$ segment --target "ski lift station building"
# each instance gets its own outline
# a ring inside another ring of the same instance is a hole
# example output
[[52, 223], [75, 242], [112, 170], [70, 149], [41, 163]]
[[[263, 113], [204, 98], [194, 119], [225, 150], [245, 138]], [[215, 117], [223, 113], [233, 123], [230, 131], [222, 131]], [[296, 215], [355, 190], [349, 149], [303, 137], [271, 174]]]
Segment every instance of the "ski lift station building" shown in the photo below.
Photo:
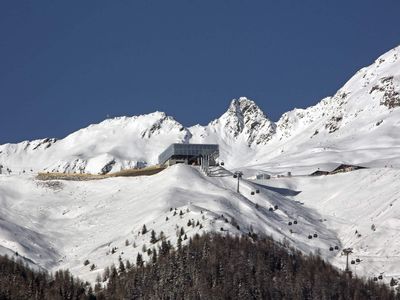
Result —
[[190, 144], [174, 143], [168, 147], [159, 155], [158, 159], [160, 165], [164, 165], [168, 166], [180, 163], [189, 164], [200, 165], [202, 159], [206, 159], [210, 166], [216, 165], [216, 161], [219, 156], [219, 144]]

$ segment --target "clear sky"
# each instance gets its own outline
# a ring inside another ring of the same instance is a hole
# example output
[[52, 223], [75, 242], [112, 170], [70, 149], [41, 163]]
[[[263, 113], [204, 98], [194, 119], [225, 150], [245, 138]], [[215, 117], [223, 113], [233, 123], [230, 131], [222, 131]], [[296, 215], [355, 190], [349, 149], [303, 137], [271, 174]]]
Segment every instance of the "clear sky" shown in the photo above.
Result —
[[381, 54], [400, 44], [400, 0], [298, 1], [215, 1], [155, 1], [149, 0], [103, 1], [5, 0], [0, 2], [0, 144], [47, 137], [61, 138], [78, 129], [109, 117], [148, 113], [157, 110], [164, 111], [185, 125], [205, 124], [222, 114], [226, 109], [231, 99], [246, 96], [254, 100], [271, 119], [278, 120], [282, 113], [297, 107], [306, 107], [314, 104], [324, 97], [335, 93], [358, 69], [371, 63]]

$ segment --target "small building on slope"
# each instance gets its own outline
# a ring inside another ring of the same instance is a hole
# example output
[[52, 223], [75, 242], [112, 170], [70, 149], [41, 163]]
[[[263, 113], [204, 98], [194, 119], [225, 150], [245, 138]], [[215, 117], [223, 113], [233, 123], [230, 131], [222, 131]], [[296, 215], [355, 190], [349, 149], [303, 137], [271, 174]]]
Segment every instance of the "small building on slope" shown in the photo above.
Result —
[[325, 171], [321, 170], [318, 169], [318, 170], [310, 174], [310, 176], [318, 176], [329, 175], [329, 171]]
[[256, 174], [256, 179], [259, 180], [266, 180], [271, 179], [271, 175], [266, 173], [260, 173]]
[[334, 174], [344, 172], [348, 172], [361, 169], [365, 169], [365, 167], [354, 165], [342, 164], [340, 165], [332, 171], [331, 170], [330, 174]]
[[344, 172], [348, 172], [361, 169], [365, 169], [365, 167], [354, 165], [344, 164], [340, 164], [334, 169], [330, 171], [322, 170], [319, 169], [309, 175], [311, 176], [315, 176], [330, 175]]

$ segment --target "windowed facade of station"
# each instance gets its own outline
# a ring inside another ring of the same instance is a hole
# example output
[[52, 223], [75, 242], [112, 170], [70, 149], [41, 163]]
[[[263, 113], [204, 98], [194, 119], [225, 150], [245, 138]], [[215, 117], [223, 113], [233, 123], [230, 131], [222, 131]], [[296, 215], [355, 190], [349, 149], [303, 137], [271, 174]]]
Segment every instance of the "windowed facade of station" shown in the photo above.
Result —
[[207, 158], [210, 165], [216, 165], [216, 160], [219, 155], [219, 146], [216, 144], [180, 144], [176, 143], [170, 145], [166, 150], [159, 155], [159, 165], [171, 165], [179, 163], [194, 165], [201, 165], [201, 160]]

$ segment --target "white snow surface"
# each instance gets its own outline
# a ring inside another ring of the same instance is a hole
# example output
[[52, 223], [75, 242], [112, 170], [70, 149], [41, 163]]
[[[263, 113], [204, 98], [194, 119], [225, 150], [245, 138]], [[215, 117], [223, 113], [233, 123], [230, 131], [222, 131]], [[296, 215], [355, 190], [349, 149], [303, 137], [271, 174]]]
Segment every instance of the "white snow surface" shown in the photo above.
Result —
[[[183, 226], [188, 236], [206, 231], [216, 231], [234, 234], [251, 230], [257, 233], [271, 235], [278, 240], [286, 240], [305, 253], [317, 252], [339, 268], [344, 268], [344, 258], [339, 251], [329, 251], [329, 246], [354, 247], [353, 258], [360, 258], [362, 262], [351, 267], [358, 276], [375, 276], [383, 272], [386, 281], [400, 276], [399, 239], [400, 224], [398, 208], [400, 165], [400, 46], [382, 55], [371, 65], [358, 71], [334, 96], [326, 98], [314, 106], [304, 109], [295, 109], [286, 113], [275, 123], [252, 100], [242, 97], [232, 101], [227, 111], [219, 118], [204, 126], [185, 127], [171, 117], [161, 112], [138, 116], [109, 119], [80, 130], [60, 140], [49, 138], [0, 146], [0, 253], [13, 255], [17, 253], [33, 266], [50, 270], [69, 268], [74, 274], [91, 281], [107, 266], [118, 261], [119, 257], [133, 261], [144, 245], [151, 248], [149, 232], [145, 235], [138, 234], [143, 224], [158, 234], [162, 231], [173, 244], [177, 241], [176, 231]], [[112, 178], [95, 181], [37, 181], [34, 174], [41, 171], [93, 174], [115, 172], [124, 169], [156, 164], [158, 156], [170, 143], [218, 143], [220, 147], [220, 158], [229, 170], [242, 170], [245, 174], [240, 194], [235, 192], [236, 182], [228, 170], [216, 168], [212, 177], [204, 176], [197, 168], [189, 166], [174, 166], [156, 175], [130, 178]], [[332, 170], [341, 163], [361, 165], [370, 168], [347, 173], [317, 177], [305, 176], [317, 170]], [[293, 176], [259, 181], [250, 179], [260, 171], [275, 175], [291, 172]], [[204, 226], [187, 227], [188, 219], [198, 221]], [[93, 272], [82, 263], [87, 259], [97, 268]], [[287, 224], [295, 220], [299, 221], [296, 226]], [[269, 208], [276, 205], [278, 209], [271, 212]], [[112, 247], [117, 247], [116, 253], [111, 254]], [[261, 192], [251, 195], [257, 188]], [[307, 239], [315, 233], [317, 238]], [[185, 214], [180, 218], [179, 210]], [[176, 207], [178, 215], [173, 216]]]
[[[308, 176], [301, 176], [289, 178], [277, 178], [261, 181], [269, 190], [278, 192], [298, 203], [303, 203], [304, 207], [318, 211], [323, 217], [325, 226], [336, 233], [343, 248], [353, 248], [353, 253], [350, 257], [351, 261], [359, 258], [361, 262], [351, 266], [351, 270], [358, 276], [376, 277], [383, 273], [385, 282], [389, 284], [391, 277], [400, 278], [400, 170], [388, 168], [374, 168], [318, 177]], [[345, 266], [345, 257], [338, 254], [331, 262], [343, 270]]]
[[[241, 194], [236, 193], [236, 181], [231, 174], [223, 169], [214, 169], [215, 174], [211, 177], [204, 176], [195, 166], [176, 165], [156, 175], [128, 178], [121, 177], [95, 181], [80, 182], [70, 181], [39, 181], [29, 176], [0, 176], [0, 203], [2, 208], [0, 214], [0, 244], [36, 265], [51, 270], [67, 268], [84, 279], [94, 281], [97, 273], [113, 263], [117, 264], [119, 256], [124, 260], [128, 259], [134, 261], [138, 252], [142, 252], [142, 247], [155, 248], [160, 244], [150, 244], [150, 233], [153, 229], [158, 236], [162, 230], [167, 239], [176, 245], [178, 231], [183, 227], [188, 236], [206, 231], [217, 231], [234, 234], [252, 231], [273, 236], [277, 240], [287, 239], [305, 252], [314, 252], [320, 249], [328, 257], [333, 255], [327, 250], [329, 244], [340, 244], [334, 232], [318, 222], [320, 215], [312, 209], [307, 209], [293, 201], [289, 201], [278, 193], [261, 188], [259, 194], [251, 195], [251, 191], [256, 188], [251, 182], [243, 181], [241, 185]], [[303, 225], [301, 231], [290, 234], [285, 223], [296, 218]], [[306, 233], [317, 233], [320, 237], [310, 243], [305, 236]], [[199, 221], [204, 228], [187, 226], [189, 220]], [[143, 225], [150, 231], [145, 235], [140, 234]], [[89, 267], [93, 263], [97, 266], [96, 271], [90, 272]], [[272, 212], [268, 209], [278, 204], [278, 209]], [[87, 259], [91, 262], [87, 267], [82, 263]], [[110, 254], [113, 247], [118, 248], [116, 253]], [[129, 240], [129, 246], [125, 245], [125, 240]], [[180, 210], [185, 214], [180, 217]], [[175, 207], [177, 212], [174, 217]]]

